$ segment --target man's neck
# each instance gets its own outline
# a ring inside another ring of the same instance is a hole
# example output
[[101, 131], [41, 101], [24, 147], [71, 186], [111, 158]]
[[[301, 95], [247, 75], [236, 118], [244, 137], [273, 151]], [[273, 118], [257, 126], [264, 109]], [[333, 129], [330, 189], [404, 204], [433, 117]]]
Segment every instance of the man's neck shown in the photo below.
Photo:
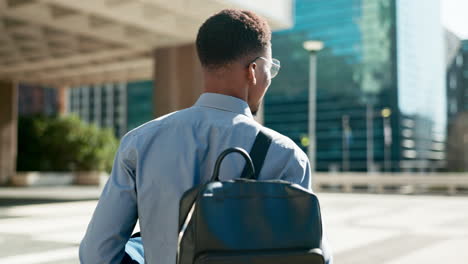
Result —
[[213, 93], [226, 95], [238, 98], [244, 101], [248, 101], [247, 100], [246, 96], [241, 96], [239, 93], [239, 92], [234, 91], [221, 88], [222, 89], [214, 89], [206, 88], [206, 86], [203, 92], [206, 93]]
[[233, 76], [229, 75], [221, 76], [210, 74], [204, 73], [204, 92], [212, 93], [216, 93], [230, 96], [238, 98], [247, 102], [248, 96], [248, 88], [243, 83]]

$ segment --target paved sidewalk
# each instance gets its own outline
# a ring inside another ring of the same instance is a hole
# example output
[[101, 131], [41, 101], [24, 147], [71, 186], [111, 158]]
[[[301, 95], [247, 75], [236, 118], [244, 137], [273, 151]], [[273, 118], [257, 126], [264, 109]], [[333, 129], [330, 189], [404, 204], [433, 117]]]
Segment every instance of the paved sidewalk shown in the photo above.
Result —
[[89, 186], [59, 186], [57, 187], [0, 187], [0, 206], [11, 206], [26, 205], [72, 201], [78, 201], [97, 200], [99, 197], [103, 187]]
[[[333, 249], [336, 264], [436, 264], [445, 263], [464, 264], [468, 258], [468, 197], [387, 195], [322, 193], [319, 196], [322, 212], [330, 243]], [[78, 247], [97, 203], [100, 189], [93, 187], [67, 187], [65, 188], [36, 188], [36, 190], [0, 188], [0, 199], [15, 201], [15, 196], [24, 199], [38, 197], [44, 200], [43, 204], [13, 205], [0, 206], [0, 263], [17, 264], [78, 264]]]
[[423, 196], [360, 194], [319, 194], [324, 222], [328, 230], [329, 239], [333, 249], [336, 264], [424, 264], [433, 264], [448, 263], [461, 264], [468, 263], [468, 197], [458, 196]]

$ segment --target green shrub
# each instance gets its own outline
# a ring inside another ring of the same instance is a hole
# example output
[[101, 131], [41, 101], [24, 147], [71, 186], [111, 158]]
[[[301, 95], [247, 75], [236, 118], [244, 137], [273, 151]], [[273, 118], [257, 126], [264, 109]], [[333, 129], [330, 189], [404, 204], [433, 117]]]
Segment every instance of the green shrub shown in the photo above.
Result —
[[18, 148], [17, 171], [90, 171], [94, 170], [103, 171], [110, 171], [115, 153], [117, 148], [118, 142], [110, 129], [101, 129], [94, 125], [89, 125], [83, 122], [77, 116], [53, 117], [34, 116], [30, 117], [20, 117], [18, 123]]

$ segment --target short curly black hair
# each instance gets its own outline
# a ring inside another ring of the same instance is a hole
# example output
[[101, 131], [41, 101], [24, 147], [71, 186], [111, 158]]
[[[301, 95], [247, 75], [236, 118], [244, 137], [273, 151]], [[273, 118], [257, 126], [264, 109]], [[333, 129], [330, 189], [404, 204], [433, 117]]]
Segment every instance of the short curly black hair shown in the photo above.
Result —
[[225, 9], [207, 19], [199, 29], [196, 41], [197, 52], [201, 63], [205, 68], [216, 68], [227, 64], [248, 55], [260, 52], [270, 45], [271, 37], [271, 31], [267, 21], [254, 13], [250, 11], [243, 10]]

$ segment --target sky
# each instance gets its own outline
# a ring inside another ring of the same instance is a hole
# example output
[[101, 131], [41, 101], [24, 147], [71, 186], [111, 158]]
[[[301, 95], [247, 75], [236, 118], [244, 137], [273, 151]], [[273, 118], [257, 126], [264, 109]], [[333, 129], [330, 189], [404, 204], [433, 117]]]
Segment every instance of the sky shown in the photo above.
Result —
[[448, 29], [454, 33], [459, 37], [463, 39], [468, 39], [468, 0], [441, 0], [441, 14], [442, 24]]

